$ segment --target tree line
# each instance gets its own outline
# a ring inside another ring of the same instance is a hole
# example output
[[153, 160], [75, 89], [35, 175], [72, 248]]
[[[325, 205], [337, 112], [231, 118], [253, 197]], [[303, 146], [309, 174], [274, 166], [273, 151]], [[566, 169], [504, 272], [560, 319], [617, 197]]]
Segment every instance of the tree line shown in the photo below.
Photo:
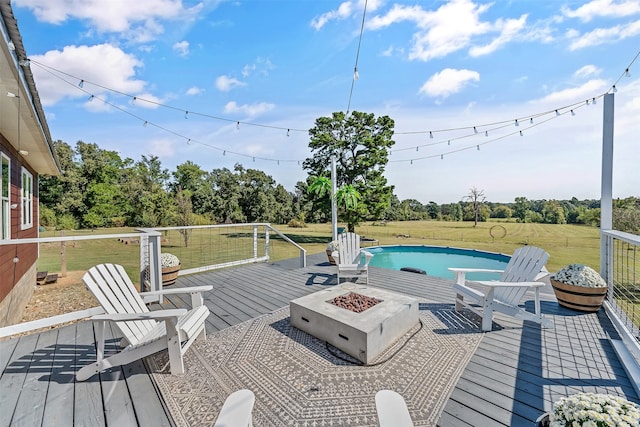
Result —
[[[148, 227], [197, 225], [218, 223], [266, 222], [296, 226], [331, 221], [331, 204], [328, 192], [331, 158], [336, 162], [339, 209], [339, 219], [347, 224], [350, 230], [363, 221], [443, 220], [448, 221], [486, 221], [492, 218], [537, 223], [599, 225], [601, 203], [597, 200], [531, 200], [517, 196], [512, 204], [487, 202], [483, 190], [471, 188], [468, 195], [455, 202], [442, 204], [431, 201], [423, 203], [415, 199], [399, 200], [384, 174], [389, 152], [394, 144], [393, 137], [394, 121], [388, 117], [354, 111], [348, 116], [338, 111], [329, 117], [320, 117], [309, 131], [311, 156], [302, 163], [309, 176], [289, 191], [263, 171], [236, 164], [233, 169], [221, 168], [206, 171], [191, 160], [179, 165], [172, 172], [165, 168], [156, 156], [141, 156], [140, 160], [124, 159], [115, 151], [106, 150], [93, 143], [77, 142], [75, 148], [60, 140], [53, 142], [63, 171], [60, 176], [42, 176], [39, 180], [40, 224], [46, 227], [65, 229], [108, 227]], [[635, 233], [640, 232], [640, 198], [631, 197], [614, 202], [614, 225], [616, 229]]]

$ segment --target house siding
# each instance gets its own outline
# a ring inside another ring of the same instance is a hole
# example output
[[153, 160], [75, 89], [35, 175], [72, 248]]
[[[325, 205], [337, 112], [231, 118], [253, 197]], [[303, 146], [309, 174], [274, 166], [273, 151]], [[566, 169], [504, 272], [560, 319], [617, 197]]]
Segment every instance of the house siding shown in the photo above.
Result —
[[[37, 244], [0, 245], [0, 327], [19, 322], [24, 308], [32, 295], [36, 280], [38, 249]], [[38, 218], [37, 175], [29, 165], [22, 162], [22, 158], [7, 142], [4, 137], [0, 136], [0, 151], [10, 159], [10, 204], [17, 204], [16, 209], [10, 209], [10, 221], [11, 239], [25, 239], [38, 237]], [[21, 226], [22, 205], [21, 201], [22, 183], [21, 176], [23, 167], [33, 175], [33, 201], [32, 220], [33, 226], [23, 230]], [[17, 262], [13, 261], [17, 258]]]

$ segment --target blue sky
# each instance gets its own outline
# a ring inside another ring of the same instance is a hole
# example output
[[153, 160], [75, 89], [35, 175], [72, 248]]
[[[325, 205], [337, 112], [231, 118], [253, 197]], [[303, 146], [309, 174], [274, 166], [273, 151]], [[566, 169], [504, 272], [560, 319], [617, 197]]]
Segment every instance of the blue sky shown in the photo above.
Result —
[[[616, 83], [615, 106], [614, 197], [637, 196], [639, 182], [640, 62], [634, 62], [640, 45], [640, 1], [610, 0], [576, 1], [398, 1], [368, 0], [361, 39], [365, 1], [251, 0], [247, 1], [101, 0], [16, 0], [12, 3], [53, 137], [74, 145], [79, 139], [139, 161], [142, 155], [157, 155], [168, 170], [190, 159], [207, 171], [237, 164], [265, 171], [290, 190], [307, 175], [299, 164], [310, 155], [307, 132], [317, 118], [338, 111], [354, 110], [389, 116], [395, 120], [395, 144], [385, 173], [398, 198], [445, 203], [461, 200], [472, 186], [483, 190], [488, 200], [510, 202], [519, 196], [536, 199], [600, 198], [603, 95]], [[359, 78], [353, 81], [356, 58]]]

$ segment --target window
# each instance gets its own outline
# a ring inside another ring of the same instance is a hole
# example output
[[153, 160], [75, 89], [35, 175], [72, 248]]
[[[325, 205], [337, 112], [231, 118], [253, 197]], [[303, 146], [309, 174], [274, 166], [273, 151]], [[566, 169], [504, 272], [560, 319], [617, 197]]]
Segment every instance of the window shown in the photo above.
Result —
[[9, 158], [0, 153], [0, 166], [1, 170], [0, 177], [0, 239], [10, 239], [10, 163]]
[[22, 168], [22, 202], [21, 204], [22, 208], [21, 212], [22, 216], [22, 229], [26, 229], [32, 227], [33, 225], [33, 178], [30, 172], [29, 172], [24, 168]]

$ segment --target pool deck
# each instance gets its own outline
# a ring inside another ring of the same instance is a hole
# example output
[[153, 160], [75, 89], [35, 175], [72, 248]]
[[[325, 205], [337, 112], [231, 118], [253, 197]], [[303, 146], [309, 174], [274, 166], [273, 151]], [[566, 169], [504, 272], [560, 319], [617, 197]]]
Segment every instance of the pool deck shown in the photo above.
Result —
[[[552, 402], [563, 396], [581, 391], [591, 391], [614, 394], [639, 402], [633, 387], [607, 338], [618, 336], [604, 312], [584, 314], [559, 307], [549, 286], [543, 293], [542, 312], [555, 321], [555, 329], [541, 329], [539, 325], [496, 314], [492, 332], [486, 333], [450, 395], [437, 425], [442, 426], [532, 426], [539, 415], [551, 409]], [[78, 367], [91, 362], [95, 353], [93, 328], [90, 322], [81, 322], [68, 326], [0, 342], [0, 426], [46, 426], [117, 425], [169, 426], [173, 423], [144, 364], [140, 361], [105, 372], [81, 383], [75, 382], [74, 374]], [[205, 303], [212, 312], [206, 323], [207, 331], [211, 333], [287, 306], [289, 301], [335, 284], [335, 268], [328, 265], [325, 254], [308, 256], [308, 268], [296, 268], [294, 259], [268, 264], [263, 263], [179, 277], [176, 286], [213, 285], [214, 290], [205, 294]], [[414, 296], [424, 302], [453, 304], [452, 281], [408, 272], [371, 268], [369, 285]], [[188, 298], [175, 297], [164, 303], [166, 307], [189, 307]], [[524, 301], [525, 308], [532, 310], [533, 298], [529, 294]]]

